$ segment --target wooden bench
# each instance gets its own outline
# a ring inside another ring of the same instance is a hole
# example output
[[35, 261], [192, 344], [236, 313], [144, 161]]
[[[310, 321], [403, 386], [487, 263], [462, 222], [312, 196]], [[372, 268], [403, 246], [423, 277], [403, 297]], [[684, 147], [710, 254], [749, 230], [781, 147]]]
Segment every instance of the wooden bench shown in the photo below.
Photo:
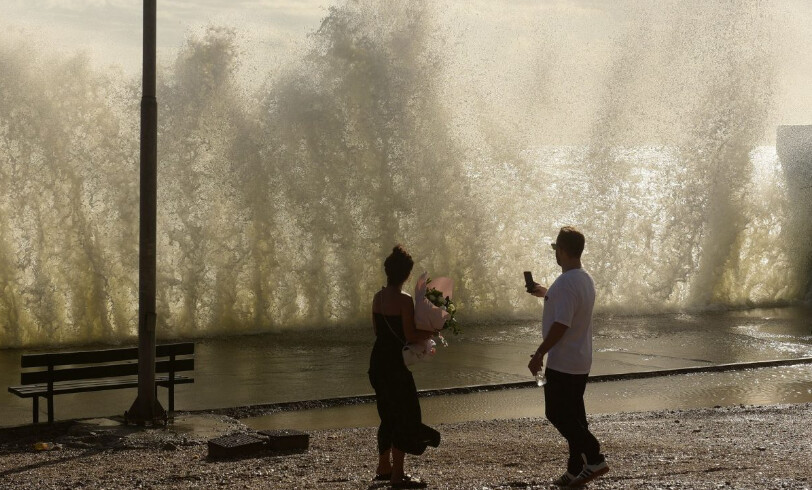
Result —
[[[138, 384], [138, 347], [88, 351], [34, 354], [26, 354], [21, 356], [21, 385], [8, 387], [8, 391], [22, 398], [33, 398], [33, 423], [39, 423], [39, 398], [42, 397], [48, 400], [48, 423], [54, 422], [53, 396], [62, 394], [130, 388], [136, 388]], [[156, 346], [156, 396], [158, 386], [168, 388], [169, 412], [174, 411], [174, 385], [195, 382], [192, 376], [179, 376], [175, 373], [194, 370], [194, 343], [177, 343]]]

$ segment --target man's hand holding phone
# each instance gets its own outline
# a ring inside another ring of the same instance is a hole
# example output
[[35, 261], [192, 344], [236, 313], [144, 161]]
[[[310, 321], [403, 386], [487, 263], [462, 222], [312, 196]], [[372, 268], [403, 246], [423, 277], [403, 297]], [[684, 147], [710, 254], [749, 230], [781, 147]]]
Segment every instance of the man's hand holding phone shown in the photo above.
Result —
[[545, 297], [548, 289], [533, 281], [532, 274], [530, 271], [525, 271], [524, 274], [525, 281], [525, 285], [527, 292], [534, 296], [539, 297]]

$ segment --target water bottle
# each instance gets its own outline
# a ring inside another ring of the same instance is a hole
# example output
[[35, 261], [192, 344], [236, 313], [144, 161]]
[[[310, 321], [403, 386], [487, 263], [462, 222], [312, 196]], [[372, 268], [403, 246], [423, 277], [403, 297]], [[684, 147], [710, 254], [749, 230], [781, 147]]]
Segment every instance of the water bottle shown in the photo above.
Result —
[[[536, 382], [539, 387], [541, 387], [545, 385], [547, 380], [544, 374], [544, 367], [545, 367], [542, 363], [541, 369], [537, 372], [535, 376]], [[535, 357], [536, 354], [531, 354], [531, 359]]]

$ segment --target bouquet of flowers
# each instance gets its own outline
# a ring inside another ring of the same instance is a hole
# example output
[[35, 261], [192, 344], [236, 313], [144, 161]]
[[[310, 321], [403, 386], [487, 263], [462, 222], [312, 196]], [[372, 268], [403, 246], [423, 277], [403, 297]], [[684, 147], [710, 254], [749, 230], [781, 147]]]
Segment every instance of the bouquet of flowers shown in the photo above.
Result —
[[[444, 293], [434, 287], [428, 286], [425, 297], [435, 306], [447, 313], [442, 329], [450, 329], [456, 335], [461, 331], [455, 317], [456, 307], [450, 296], [444, 296]], [[427, 283], [431, 283], [431, 279], [428, 279]]]
[[415, 287], [415, 320], [416, 328], [439, 333], [442, 329], [451, 329], [454, 334], [458, 334], [460, 329], [455, 318], [456, 307], [451, 298], [453, 290], [453, 281], [449, 278], [444, 277], [429, 279], [427, 273], [423, 273], [418, 280]]

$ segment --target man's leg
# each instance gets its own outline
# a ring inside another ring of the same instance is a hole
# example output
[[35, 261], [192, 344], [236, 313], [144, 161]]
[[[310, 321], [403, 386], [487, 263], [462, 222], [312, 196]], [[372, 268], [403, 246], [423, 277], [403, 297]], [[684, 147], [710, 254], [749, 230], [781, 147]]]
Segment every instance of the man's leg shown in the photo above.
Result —
[[572, 475], [578, 475], [583, 466], [584, 462], [581, 456], [582, 449], [576, 436], [579, 424], [573, 413], [572, 391], [569, 385], [568, 375], [547, 368], [546, 374], [547, 382], [544, 387], [545, 401], [545, 416], [567, 441], [569, 446], [569, 454], [566, 471]]
[[572, 387], [573, 391], [572, 396], [575, 419], [580, 427], [578, 445], [580, 446], [579, 451], [585, 455], [586, 463], [592, 465], [597, 464], [605, 460], [604, 455], [600, 453], [600, 444], [596, 437], [589, 431], [584, 402], [584, 396], [588, 375], [573, 375], [573, 380]]
[[603, 460], [598, 441], [588, 430], [583, 399], [587, 375], [573, 375], [556, 371], [548, 368], [546, 372], [547, 382], [545, 389], [546, 416], [567, 441], [569, 446], [568, 473], [577, 474], [585, 463], [582, 454], [586, 456], [588, 463], [594, 464]]
[[570, 481], [569, 486], [582, 486], [609, 471], [604, 457], [600, 452], [600, 445], [596, 438], [589, 432], [583, 397], [588, 375], [566, 375], [570, 379], [567, 384], [572, 417], [571, 421], [569, 442], [571, 451], [570, 460], [576, 459], [576, 452], [579, 459], [582, 453], [586, 461], [583, 467], [574, 480]]

